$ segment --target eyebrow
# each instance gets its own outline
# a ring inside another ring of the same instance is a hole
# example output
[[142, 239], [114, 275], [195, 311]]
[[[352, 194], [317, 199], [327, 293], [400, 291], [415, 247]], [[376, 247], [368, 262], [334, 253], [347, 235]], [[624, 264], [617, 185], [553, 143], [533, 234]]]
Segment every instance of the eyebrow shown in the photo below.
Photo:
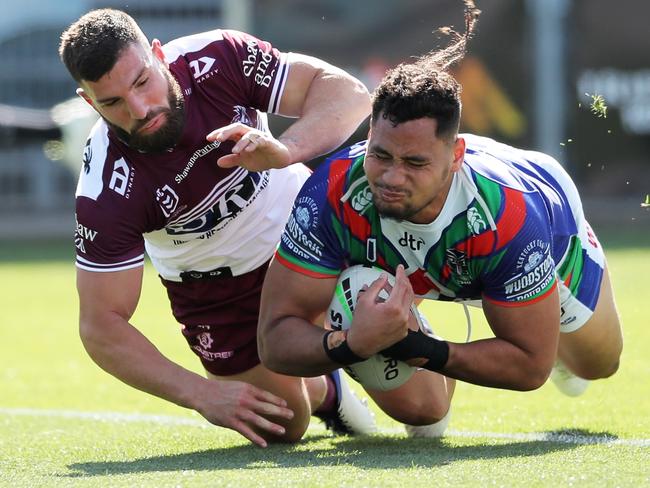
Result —
[[[133, 87], [138, 81], [142, 76], [149, 66], [145, 65], [140, 71], [135, 78], [129, 87]], [[97, 99], [96, 102], [99, 104], [103, 104], [116, 100], [120, 99], [121, 98], [116, 96], [114, 97], [109, 97], [101, 99]]]
[[[393, 157], [395, 156], [382, 147], [376, 144], [374, 144], [368, 147], [368, 151], [384, 154]], [[400, 158], [407, 161], [420, 162], [427, 162], [428, 160], [427, 158], [420, 156], [415, 155], [413, 156], [407, 156]]]

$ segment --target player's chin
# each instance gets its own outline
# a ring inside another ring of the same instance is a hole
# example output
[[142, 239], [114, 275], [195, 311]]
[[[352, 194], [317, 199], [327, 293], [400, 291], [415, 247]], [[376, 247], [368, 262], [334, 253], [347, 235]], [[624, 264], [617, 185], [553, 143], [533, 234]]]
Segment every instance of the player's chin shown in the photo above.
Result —
[[375, 201], [375, 206], [380, 215], [383, 217], [396, 220], [404, 220], [408, 218], [410, 214], [408, 207], [398, 204], [388, 204], [381, 202]]

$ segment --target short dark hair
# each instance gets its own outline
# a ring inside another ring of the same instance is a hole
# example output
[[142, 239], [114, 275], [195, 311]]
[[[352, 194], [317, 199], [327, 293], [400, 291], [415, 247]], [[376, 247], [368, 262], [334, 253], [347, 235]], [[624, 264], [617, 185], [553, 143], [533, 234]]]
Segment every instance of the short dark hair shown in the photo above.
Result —
[[71, 25], [62, 33], [59, 49], [59, 56], [72, 76], [78, 83], [84, 80], [93, 82], [98, 80], [113, 68], [120, 54], [125, 48], [134, 43], [148, 45], [148, 41], [134, 19], [123, 11], [112, 9], [99, 9], [88, 12]]
[[475, 6], [473, 0], [465, 0], [465, 34], [461, 35], [447, 26], [438, 30], [443, 33], [452, 37], [452, 42], [444, 49], [431, 51], [413, 63], [402, 63], [388, 72], [373, 93], [372, 124], [381, 116], [389, 120], [395, 125], [408, 121], [426, 117], [437, 120], [436, 135], [442, 137], [455, 135], [460, 124], [461, 102], [460, 97], [461, 87], [455, 78], [448, 72], [449, 68], [462, 59], [465, 55], [467, 42], [472, 36], [480, 11]]

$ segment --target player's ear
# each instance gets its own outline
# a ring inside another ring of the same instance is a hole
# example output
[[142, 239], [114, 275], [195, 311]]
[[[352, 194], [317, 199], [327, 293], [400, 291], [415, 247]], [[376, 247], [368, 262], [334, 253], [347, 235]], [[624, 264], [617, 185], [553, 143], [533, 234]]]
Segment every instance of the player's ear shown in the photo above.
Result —
[[95, 108], [94, 103], [90, 97], [89, 98], [88, 94], [80, 87], [76, 89], [76, 94], [89, 104], [91, 107]]
[[371, 139], [372, 133], [373, 122], [372, 117], [369, 122], [369, 126], [366, 139], [368, 141]]
[[465, 151], [466, 145], [464, 138], [459, 136], [454, 143], [454, 160], [452, 166], [452, 171], [458, 171], [462, 165], [464, 158]]
[[167, 66], [167, 61], [166, 63], [164, 52], [163, 53], [161, 42], [157, 39], [153, 39], [151, 46], [152, 52], [155, 57], [160, 61]]

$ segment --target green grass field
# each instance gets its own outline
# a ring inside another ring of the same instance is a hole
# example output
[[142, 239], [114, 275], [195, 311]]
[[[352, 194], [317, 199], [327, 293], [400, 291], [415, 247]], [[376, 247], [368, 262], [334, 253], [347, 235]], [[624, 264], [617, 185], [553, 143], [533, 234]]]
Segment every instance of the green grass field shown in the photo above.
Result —
[[[367, 438], [331, 437], [316, 421], [301, 444], [258, 449], [231, 431], [210, 426], [199, 415], [126, 387], [96, 367], [86, 355], [77, 336], [77, 304], [71, 251], [57, 246], [0, 246], [0, 275], [2, 279], [2, 313], [0, 331], [0, 487], [94, 486], [109, 487], [278, 486], [456, 486], [650, 486], [650, 332], [646, 315], [649, 303], [650, 248], [616, 246], [607, 255], [625, 330], [625, 348], [620, 371], [612, 378], [592, 384], [585, 395], [576, 399], [561, 396], [550, 383], [530, 393], [493, 390], [460, 383], [455, 397], [449, 435], [441, 441], [407, 439], [398, 424], [376, 411], [382, 434]], [[198, 360], [188, 350], [169, 311], [165, 295], [151, 266], [147, 268], [143, 297], [134, 322], [168, 356], [194, 371], [200, 371]], [[461, 306], [435, 303], [424, 308], [437, 332], [452, 340], [463, 340], [466, 331]], [[489, 334], [478, 310], [474, 315], [474, 338]]]

